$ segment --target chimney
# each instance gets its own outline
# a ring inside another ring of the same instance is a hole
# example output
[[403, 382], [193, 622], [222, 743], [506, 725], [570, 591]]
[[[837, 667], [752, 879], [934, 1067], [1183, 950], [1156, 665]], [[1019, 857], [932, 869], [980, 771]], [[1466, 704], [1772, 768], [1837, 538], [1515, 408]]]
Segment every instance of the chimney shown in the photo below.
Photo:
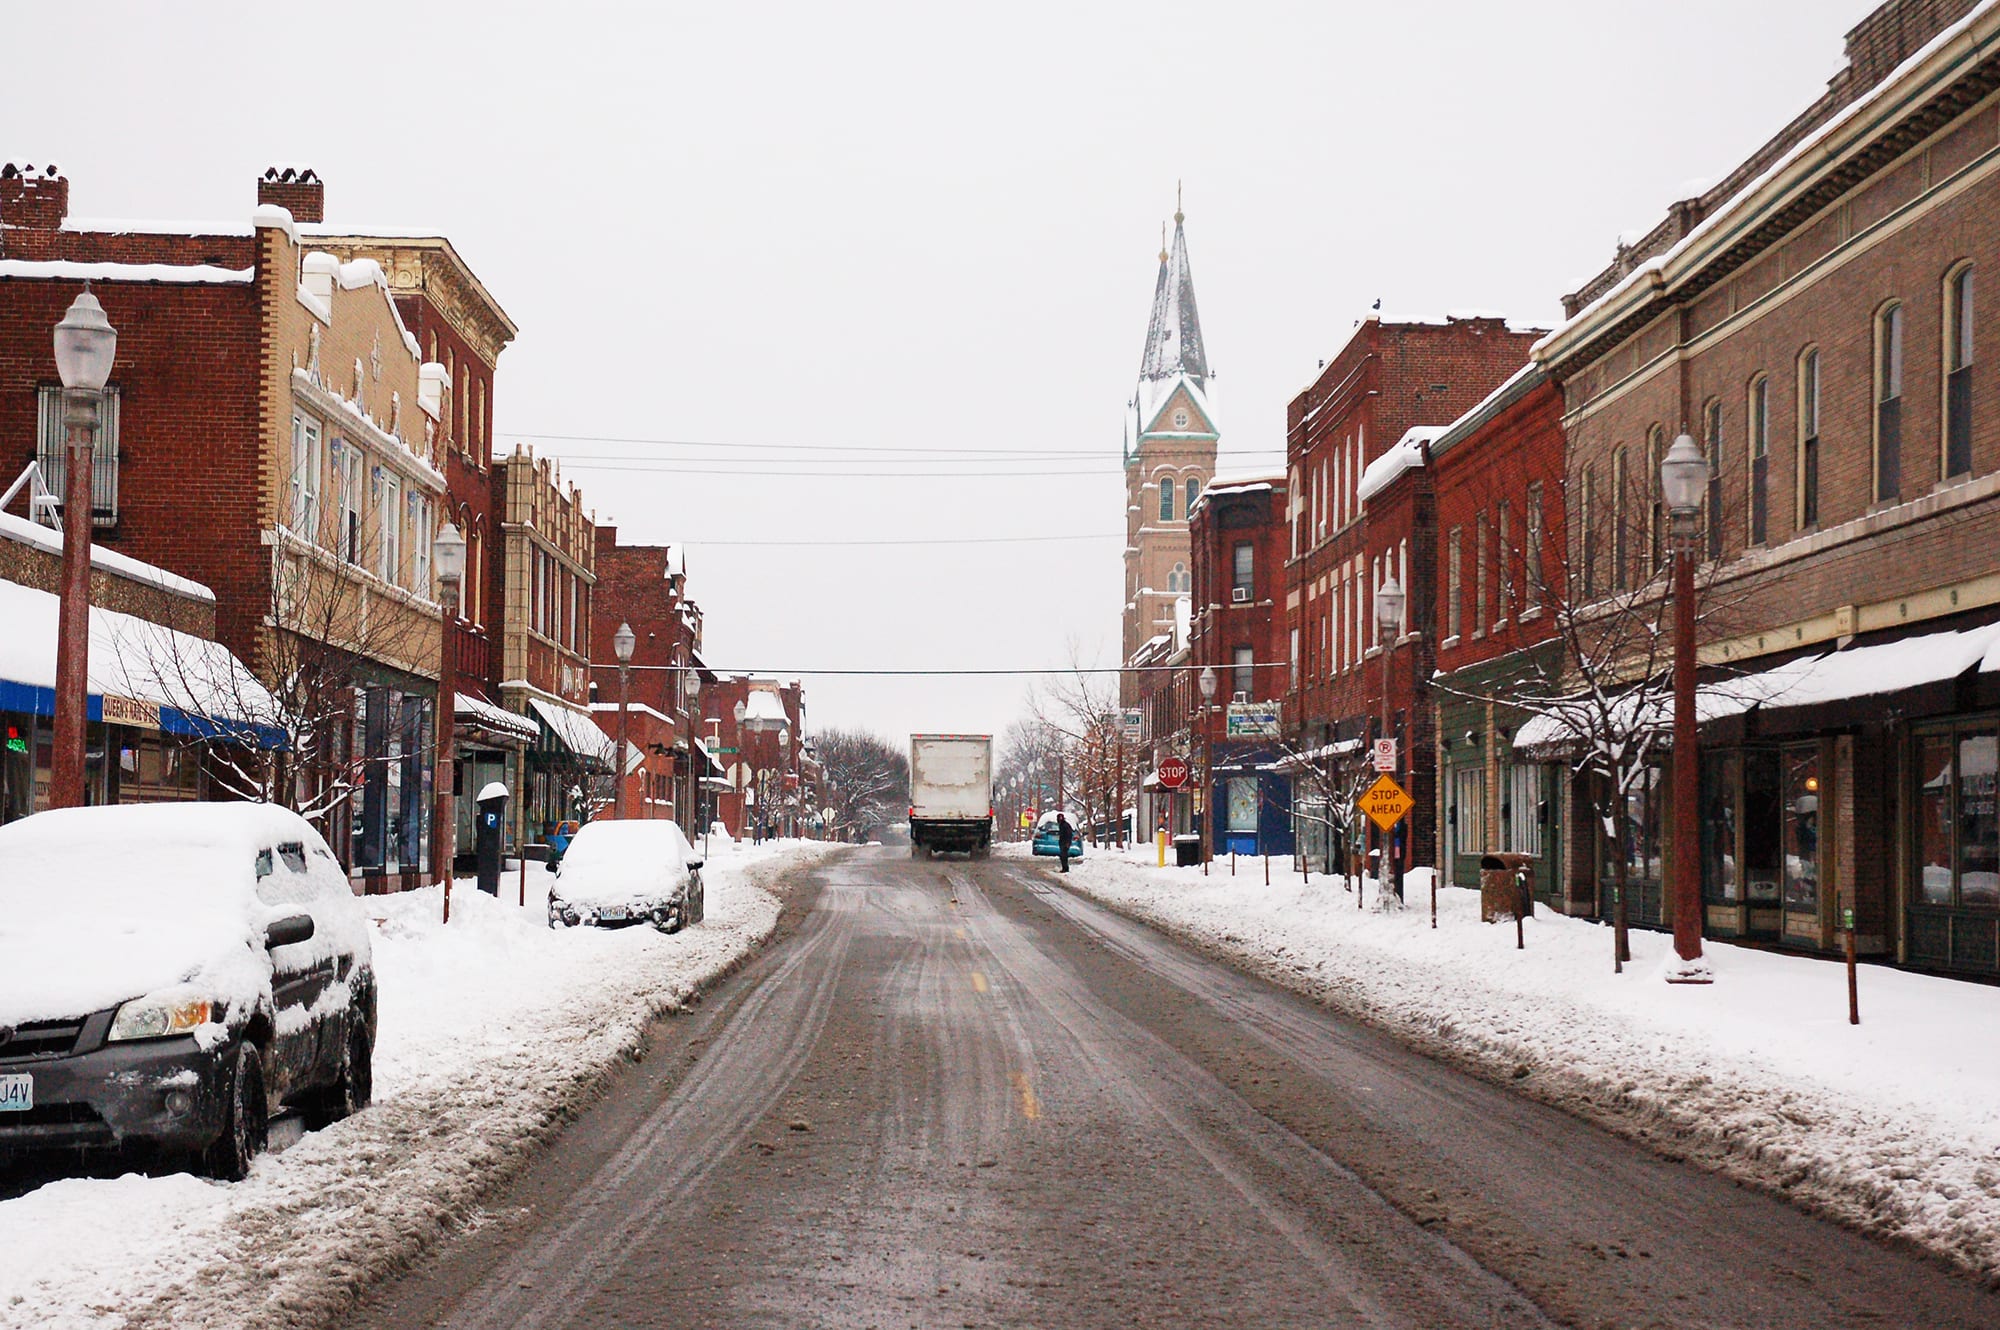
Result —
[[67, 214], [68, 182], [53, 165], [39, 167], [21, 163], [7, 162], [0, 165], [0, 227], [52, 231], [59, 230]]
[[288, 210], [297, 224], [324, 222], [324, 184], [311, 167], [274, 165], [266, 169], [258, 181], [258, 203], [276, 205]]

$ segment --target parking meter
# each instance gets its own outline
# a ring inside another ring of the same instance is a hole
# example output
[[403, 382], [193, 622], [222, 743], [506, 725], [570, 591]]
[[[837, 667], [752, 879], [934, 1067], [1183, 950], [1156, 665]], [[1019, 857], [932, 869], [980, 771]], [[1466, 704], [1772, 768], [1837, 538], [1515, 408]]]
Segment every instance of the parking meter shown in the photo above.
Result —
[[495, 781], [482, 788], [476, 800], [476, 824], [475, 835], [478, 889], [497, 897], [504, 835], [504, 811], [509, 792], [503, 783]]

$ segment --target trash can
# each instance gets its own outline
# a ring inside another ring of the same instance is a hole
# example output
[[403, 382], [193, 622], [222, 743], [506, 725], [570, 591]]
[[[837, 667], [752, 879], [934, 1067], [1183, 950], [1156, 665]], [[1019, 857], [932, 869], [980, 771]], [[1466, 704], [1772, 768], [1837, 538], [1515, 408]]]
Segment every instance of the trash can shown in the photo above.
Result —
[[1532, 885], [1533, 856], [1517, 853], [1488, 853], [1481, 856], [1480, 869], [1481, 921], [1491, 922], [1498, 918], [1532, 917], [1534, 912]]
[[1198, 833], [1182, 833], [1174, 837], [1175, 863], [1179, 867], [1199, 866], [1201, 862], [1201, 840]]

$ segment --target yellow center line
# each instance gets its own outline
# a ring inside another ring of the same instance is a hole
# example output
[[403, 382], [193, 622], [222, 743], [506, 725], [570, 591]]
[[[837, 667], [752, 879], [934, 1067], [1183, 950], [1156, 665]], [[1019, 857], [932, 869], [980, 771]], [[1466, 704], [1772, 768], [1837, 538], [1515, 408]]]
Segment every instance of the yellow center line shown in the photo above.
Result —
[[1021, 1097], [1023, 1114], [1028, 1120], [1033, 1121], [1039, 1119], [1039, 1105], [1028, 1076], [1023, 1072], [1016, 1072], [1013, 1076], [1013, 1081]]
[[977, 993], [985, 994], [988, 990], [988, 983], [982, 972], [972, 971], [970, 977], [972, 986]]

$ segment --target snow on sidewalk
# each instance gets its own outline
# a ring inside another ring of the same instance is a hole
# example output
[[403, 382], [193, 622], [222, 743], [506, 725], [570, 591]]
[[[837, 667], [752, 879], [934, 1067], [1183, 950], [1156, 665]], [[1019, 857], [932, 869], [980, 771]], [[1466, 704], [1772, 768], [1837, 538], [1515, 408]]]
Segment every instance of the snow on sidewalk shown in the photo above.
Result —
[[838, 847], [805, 841], [734, 847], [718, 839], [706, 867], [706, 923], [669, 937], [651, 928], [549, 930], [544, 922], [549, 875], [531, 864], [522, 909], [517, 876], [504, 877], [497, 901], [461, 882], [453, 892], [451, 925], [442, 925], [439, 889], [364, 899], [378, 925], [373, 949], [381, 999], [373, 1107], [259, 1161], [242, 1184], [212, 1183], [183, 1174], [58, 1180], [0, 1206], [0, 1326], [39, 1328], [312, 1324], [336, 1314], [369, 1276], [404, 1262], [443, 1233], [476, 1222], [481, 1192], [591, 1096], [605, 1071], [632, 1052], [651, 1018], [682, 1003], [740, 962], [775, 928], [780, 903], [765, 887], [784, 871], [822, 859]]
[[1159, 868], [1151, 847], [1125, 855], [1105, 849], [1072, 866], [1068, 884], [1089, 896], [1231, 958], [1259, 973], [1618, 1130], [1867, 1230], [1907, 1239], [1989, 1278], [2000, 1276], [2000, 1062], [1989, 1041], [2000, 1025], [2000, 988], [1864, 965], [1859, 976], [1862, 1025], [1848, 1025], [1844, 966], [1835, 963], [1709, 941], [1713, 986], [1668, 986], [1660, 977], [1672, 947], [1669, 935], [1633, 930], [1634, 963], [1614, 975], [1610, 929], [1540, 909], [1525, 925], [1526, 950], [1516, 951], [1512, 924], [1481, 924], [1476, 891], [1441, 889], [1437, 930], [1430, 929], [1428, 872], [1411, 875], [1402, 912], [1380, 912], [1370, 883], [1363, 910], [1340, 878], [1302, 877], [1274, 860], [1267, 888], [1261, 859], [1218, 860], [1210, 870]]

